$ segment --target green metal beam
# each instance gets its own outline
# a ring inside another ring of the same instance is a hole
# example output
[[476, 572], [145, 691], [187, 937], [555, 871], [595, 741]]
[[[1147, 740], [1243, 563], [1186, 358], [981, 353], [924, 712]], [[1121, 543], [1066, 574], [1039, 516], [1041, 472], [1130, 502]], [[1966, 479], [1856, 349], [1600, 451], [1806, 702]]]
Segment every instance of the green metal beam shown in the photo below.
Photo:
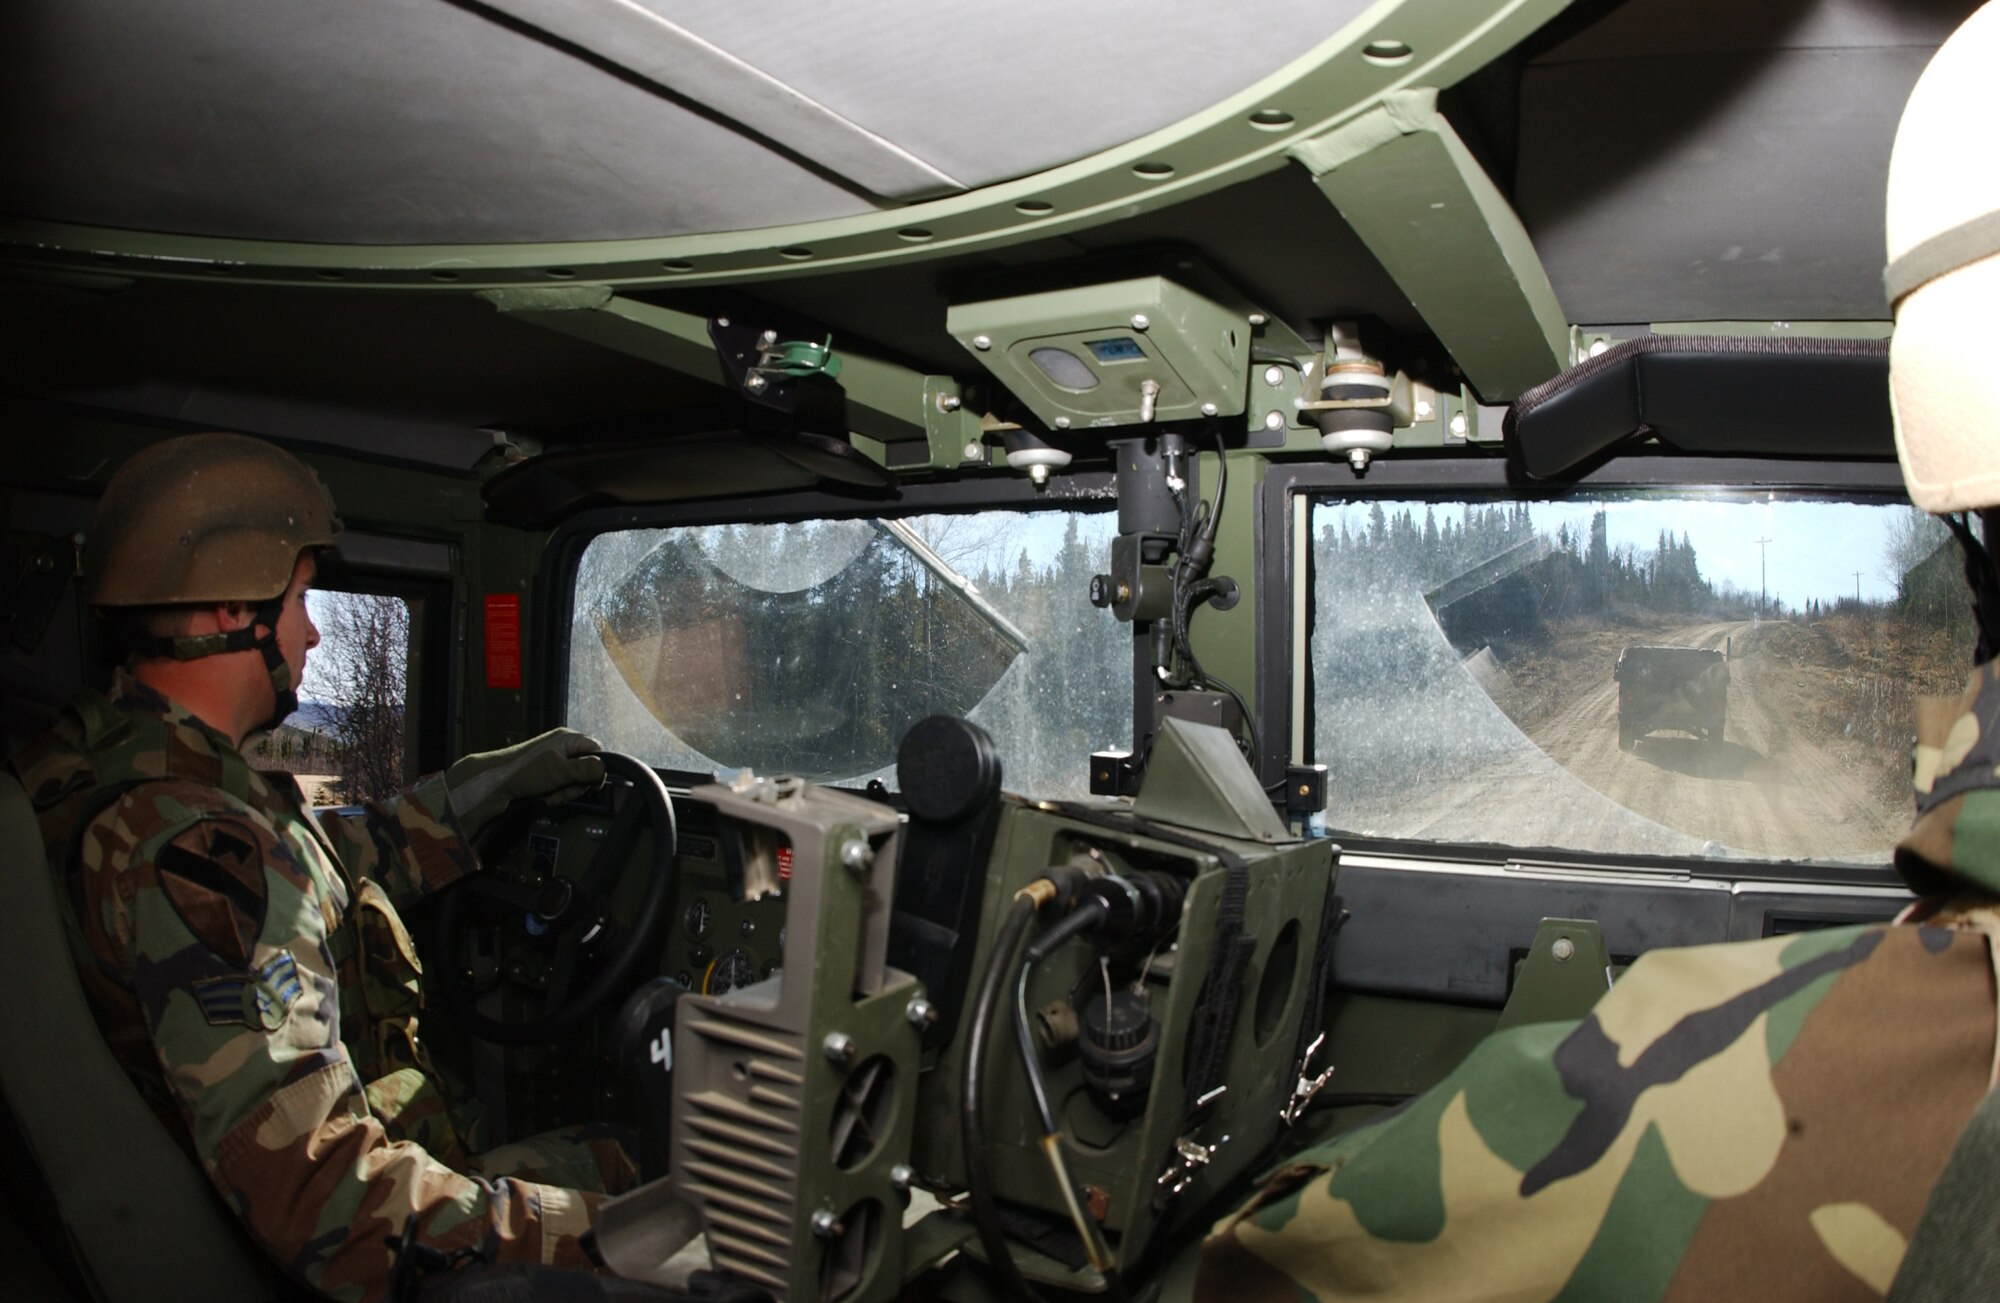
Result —
[[20, 219], [0, 219], [0, 260], [85, 267], [153, 277], [430, 290], [593, 282], [632, 288], [745, 282], [939, 257], [1059, 236], [1189, 200], [1282, 167], [1294, 146], [1333, 130], [1409, 86], [1450, 87], [1502, 54], [1567, 7], [1572, 0], [1380, 0], [1345, 28], [1283, 69], [1226, 101], [1145, 137], [1039, 174], [965, 193], [868, 214], [772, 228], [648, 239], [536, 244], [391, 246], [284, 243], [121, 230]]
[[[515, 287], [480, 291], [478, 296], [509, 316], [700, 379], [727, 385], [704, 316], [622, 297], [600, 284], [550, 287]], [[927, 449], [921, 461], [896, 460], [898, 469], [954, 468], [967, 459], [967, 446], [979, 444], [980, 430], [976, 416], [963, 410], [958, 384], [950, 377], [930, 375], [844, 347], [835, 348], [841, 362], [837, 383], [844, 393], [850, 431], [872, 442], [858, 446], [879, 459], [889, 459], [887, 445], [924, 441]]]
[[1398, 91], [1370, 111], [1321, 136], [1295, 144], [1292, 153], [1409, 298], [1481, 396], [1490, 402], [1510, 399], [1561, 370], [1568, 362], [1568, 326], [1546, 274], [1516, 213], [1436, 108], [1436, 90], [1426, 88]]

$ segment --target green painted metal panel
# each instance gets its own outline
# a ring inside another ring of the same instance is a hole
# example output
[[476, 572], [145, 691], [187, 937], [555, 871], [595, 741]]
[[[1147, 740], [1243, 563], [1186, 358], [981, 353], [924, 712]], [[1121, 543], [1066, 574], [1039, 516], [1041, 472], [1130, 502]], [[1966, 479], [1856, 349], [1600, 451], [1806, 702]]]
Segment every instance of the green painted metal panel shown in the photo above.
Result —
[[[626, 298], [599, 284], [555, 287], [517, 287], [480, 291], [479, 296], [510, 316], [701, 379], [727, 384], [703, 315]], [[933, 376], [844, 347], [836, 339], [834, 348], [850, 431], [874, 442], [858, 446], [879, 460], [889, 459], [885, 444], [922, 442], [927, 450], [920, 461], [897, 464], [900, 470], [956, 466], [966, 459], [965, 448], [979, 439], [978, 419], [963, 410], [957, 382], [948, 377]]]
[[1412, 89], [1387, 98], [1384, 103], [1327, 135], [1299, 143], [1292, 152], [1421, 313], [1477, 391], [1489, 401], [1507, 400], [1562, 370], [1568, 359], [1568, 328], [1550, 282], [1516, 213], [1436, 108], [1434, 90]]

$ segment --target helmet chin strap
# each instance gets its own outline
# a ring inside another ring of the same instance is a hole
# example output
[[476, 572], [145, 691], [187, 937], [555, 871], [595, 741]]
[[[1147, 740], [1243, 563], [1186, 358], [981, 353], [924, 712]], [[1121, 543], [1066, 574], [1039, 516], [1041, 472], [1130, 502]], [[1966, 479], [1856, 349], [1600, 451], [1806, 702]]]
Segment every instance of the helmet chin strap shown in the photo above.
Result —
[[[253, 644], [262, 654], [274, 694], [273, 713], [257, 727], [260, 731], [274, 729], [299, 709], [299, 699], [292, 682], [292, 670], [278, 646], [276, 636], [277, 607], [272, 607], [267, 628], [271, 631]], [[260, 608], [259, 619], [264, 614]]]
[[[283, 608], [284, 594], [254, 606], [250, 623], [243, 628], [203, 635], [143, 639], [138, 649], [143, 654], [186, 662], [218, 654], [249, 650], [260, 652], [273, 692], [273, 714], [253, 727], [253, 731], [274, 729], [299, 708], [298, 696], [292, 684], [292, 671], [277, 643], [278, 621]], [[255, 632], [260, 624], [266, 631], [261, 637]]]

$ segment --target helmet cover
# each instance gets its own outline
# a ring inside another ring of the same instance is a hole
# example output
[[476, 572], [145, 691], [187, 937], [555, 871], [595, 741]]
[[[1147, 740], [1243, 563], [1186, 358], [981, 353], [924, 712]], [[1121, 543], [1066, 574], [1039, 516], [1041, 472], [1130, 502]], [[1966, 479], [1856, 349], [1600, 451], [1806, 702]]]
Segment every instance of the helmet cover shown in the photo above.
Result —
[[1922, 509], [1936, 514], [2000, 505], [2000, 369], [1993, 361], [2000, 348], [2000, 170], [1985, 165], [1982, 145], [2000, 131], [2000, 100], [1991, 87], [2000, 65], [2000, 4], [1987, 4], [1966, 21], [1938, 51], [1916, 84], [1902, 116], [1890, 162], [1886, 211], [1888, 268], [1884, 280], [1897, 321], [1891, 343], [1891, 392], [1898, 452], [1910, 498]]
[[96, 508], [86, 550], [89, 603], [100, 608], [146, 607], [235, 601], [264, 602], [280, 597], [289, 586], [298, 556], [306, 549], [332, 546], [343, 528], [327, 491], [316, 475], [292, 454], [264, 441], [237, 434], [209, 433], [173, 438], [131, 456], [112, 476]]

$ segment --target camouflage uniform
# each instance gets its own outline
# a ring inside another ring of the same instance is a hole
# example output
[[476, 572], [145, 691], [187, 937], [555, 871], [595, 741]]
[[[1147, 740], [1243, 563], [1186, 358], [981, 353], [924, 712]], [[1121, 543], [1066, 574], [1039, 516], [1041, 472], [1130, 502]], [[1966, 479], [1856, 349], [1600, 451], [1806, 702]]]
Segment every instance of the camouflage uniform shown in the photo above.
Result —
[[51, 867], [71, 907], [71, 948], [112, 1051], [185, 1140], [255, 1239], [289, 1271], [322, 1292], [344, 1300], [380, 1299], [389, 1284], [389, 1238], [414, 1214], [420, 1240], [442, 1250], [483, 1247], [498, 1260], [586, 1265], [578, 1241], [601, 1197], [631, 1185], [635, 1172], [616, 1141], [594, 1129], [544, 1136], [479, 1155], [476, 1112], [450, 1106], [417, 1035], [421, 1002], [416, 955], [394, 905], [449, 884], [476, 866], [436, 777], [356, 818], [311, 818], [291, 777], [254, 772], [226, 737], [121, 673], [109, 698], [86, 692], [14, 764], [36, 808]]
[[1581, 1022], [1523, 1026], [1490, 1037], [1440, 1085], [1381, 1121], [1300, 1154], [1273, 1173], [1247, 1205], [1219, 1223], [1204, 1247], [1195, 1297], [1241, 1303], [1362, 1298], [1567, 1300], [1872, 1299], [1885, 1293], [1952, 1144], [1996, 1075], [1994, 935], [2000, 919], [2000, 673], [1983, 665], [1963, 698], [1919, 710], [1918, 819], [1895, 862], [1922, 899], [1896, 923], [1646, 954]]

